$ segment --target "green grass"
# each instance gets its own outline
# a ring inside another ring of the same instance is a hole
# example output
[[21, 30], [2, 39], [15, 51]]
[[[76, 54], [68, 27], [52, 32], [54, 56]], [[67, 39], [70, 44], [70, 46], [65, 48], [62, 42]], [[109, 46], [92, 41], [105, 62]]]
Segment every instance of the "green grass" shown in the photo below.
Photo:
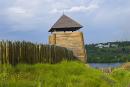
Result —
[[108, 75], [98, 70], [94, 69], [90, 67], [89, 66], [77, 61], [73, 61], [69, 62], [65, 61], [58, 64], [36, 64], [34, 65], [20, 64], [14, 67], [13, 67], [10, 65], [1, 65], [0, 68], [0, 87], [129, 87], [130, 85], [130, 71], [121, 69], [115, 69], [112, 73]]

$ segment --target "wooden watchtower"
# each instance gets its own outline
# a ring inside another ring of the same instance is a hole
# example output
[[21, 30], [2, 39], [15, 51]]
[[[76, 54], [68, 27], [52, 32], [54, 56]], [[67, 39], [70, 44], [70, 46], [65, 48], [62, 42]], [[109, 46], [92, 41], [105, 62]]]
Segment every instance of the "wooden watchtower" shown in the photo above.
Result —
[[84, 44], [84, 40], [83, 33], [79, 31], [76, 31], [83, 27], [81, 24], [80, 26], [80, 24], [69, 17], [65, 15], [62, 15], [60, 19], [55, 23], [49, 31], [50, 33], [51, 31], [51, 35], [49, 37], [49, 44], [55, 45], [68, 48], [68, 49], [72, 50], [75, 56], [80, 60], [84, 62], [86, 62], [87, 57], [85, 48]]

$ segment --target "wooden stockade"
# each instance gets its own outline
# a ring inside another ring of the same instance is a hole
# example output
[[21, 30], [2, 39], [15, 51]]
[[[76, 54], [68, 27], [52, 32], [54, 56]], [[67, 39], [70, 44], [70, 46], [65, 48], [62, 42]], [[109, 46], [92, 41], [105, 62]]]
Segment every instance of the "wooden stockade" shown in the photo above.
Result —
[[52, 45], [35, 44], [31, 43], [32, 42], [28, 42], [22, 41], [23, 42], [17, 41], [14, 42], [10, 41], [0, 41], [0, 64], [10, 64], [15, 65], [19, 63], [35, 64], [36, 63], [55, 63], [59, 62], [63, 60], [70, 60], [74, 59], [73, 52], [65, 48]]

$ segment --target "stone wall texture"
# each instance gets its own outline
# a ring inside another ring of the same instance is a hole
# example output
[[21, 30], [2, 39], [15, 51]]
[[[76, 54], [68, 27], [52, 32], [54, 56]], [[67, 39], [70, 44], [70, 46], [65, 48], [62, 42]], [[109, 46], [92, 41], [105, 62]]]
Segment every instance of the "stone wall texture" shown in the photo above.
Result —
[[87, 56], [84, 44], [84, 40], [83, 33], [81, 32], [53, 32], [49, 37], [49, 44], [55, 45], [68, 48], [68, 49], [72, 50], [75, 56], [80, 60], [84, 62], [86, 62], [87, 58]]

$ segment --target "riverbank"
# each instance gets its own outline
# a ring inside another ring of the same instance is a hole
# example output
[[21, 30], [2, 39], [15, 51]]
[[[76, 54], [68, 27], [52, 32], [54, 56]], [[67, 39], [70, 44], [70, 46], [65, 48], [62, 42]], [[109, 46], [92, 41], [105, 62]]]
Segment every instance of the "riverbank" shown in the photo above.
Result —
[[0, 68], [0, 87], [129, 87], [130, 85], [130, 72], [128, 69], [120, 68], [115, 69], [108, 75], [99, 70], [93, 68], [89, 66], [77, 61], [75, 61], [67, 62], [65, 61], [58, 64], [38, 64], [32, 65], [20, 64], [14, 67], [13, 67], [9, 65], [1, 65]]

